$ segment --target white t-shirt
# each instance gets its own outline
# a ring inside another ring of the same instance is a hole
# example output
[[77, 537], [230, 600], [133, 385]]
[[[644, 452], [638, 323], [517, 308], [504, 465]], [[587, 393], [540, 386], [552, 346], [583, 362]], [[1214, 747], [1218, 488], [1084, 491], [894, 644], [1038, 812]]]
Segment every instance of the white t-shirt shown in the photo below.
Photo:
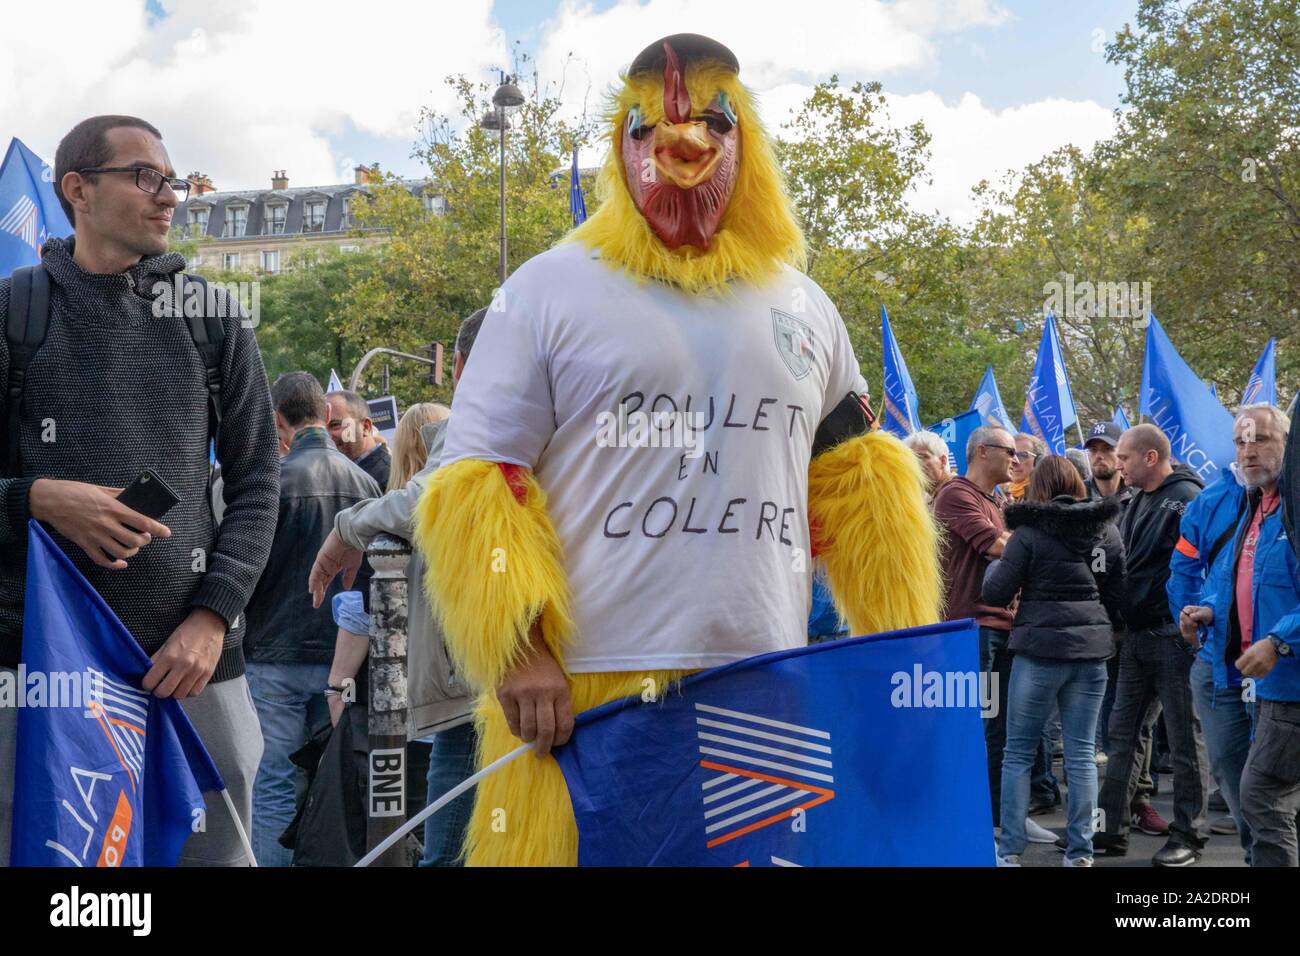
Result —
[[807, 511], [807, 476], [815, 428], [848, 392], [866, 390], [841, 317], [818, 285], [789, 267], [762, 287], [735, 285], [733, 296], [692, 296], [659, 282], [638, 283], [577, 243], [566, 243], [528, 261], [505, 283], [481, 328], [454, 398], [442, 465], [470, 458], [531, 467], [548, 496], [548, 507], [562, 544], [578, 634], [566, 658], [572, 672], [702, 668], [805, 644], [811, 568]]

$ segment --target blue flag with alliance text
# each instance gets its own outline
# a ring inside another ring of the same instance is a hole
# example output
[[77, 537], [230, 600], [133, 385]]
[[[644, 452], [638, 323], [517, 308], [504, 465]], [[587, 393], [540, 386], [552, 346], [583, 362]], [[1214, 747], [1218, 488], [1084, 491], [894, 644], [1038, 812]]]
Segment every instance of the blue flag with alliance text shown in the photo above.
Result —
[[1171, 443], [1173, 456], [1207, 481], [1236, 460], [1233, 439], [1233, 416], [1226, 410], [1181, 357], [1153, 314], [1150, 314], [1146, 336], [1139, 411], [1163, 431]]
[[1072, 400], [1068, 400], [1068, 382], [1061, 353], [1057, 341], [1054, 315], [1049, 311], [1045, 321], [1041, 340], [1022, 415], [1021, 431], [1032, 434], [1044, 442], [1050, 453], [1062, 456], [1065, 452], [1065, 430], [1075, 419]]
[[[174, 866], [187, 839], [204, 823], [204, 791], [223, 791], [225, 785], [177, 699], [158, 699], [138, 687], [152, 663], [114, 613], [35, 520], [29, 520], [21, 691], [26, 701], [18, 712], [11, 866]], [[43, 685], [42, 701], [32, 699], [36, 683]]]
[[52, 168], [17, 138], [13, 138], [0, 165], [0, 276], [7, 276], [17, 268], [39, 263], [41, 247], [50, 236], [65, 237], [71, 235], [73, 230], [54, 193]]
[[580, 714], [572, 741], [555, 752], [569, 788], [579, 830], [579, 864], [586, 866], [991, 866], [996, 862], [980, 701], [998, 700], [979, 680], [978, 629], [966, 619], [763, 655], [695, 674], [651, 703], [634, 696]]
[[881, 305], [884, 406], [881, 425], [885, 430], [899, 437], [904, 437], [921, 429], [918, 407], [919, 403], [917, 392], [893, 334], [886, 309]]

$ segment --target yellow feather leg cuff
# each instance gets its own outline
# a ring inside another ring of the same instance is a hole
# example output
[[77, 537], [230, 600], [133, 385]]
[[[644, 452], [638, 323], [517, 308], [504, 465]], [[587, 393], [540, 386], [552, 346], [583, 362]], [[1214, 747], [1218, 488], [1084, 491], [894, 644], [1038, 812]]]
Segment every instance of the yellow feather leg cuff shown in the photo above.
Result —
[[845, 442], [815, 458], [809, 469], [809, 513], [832, 595], [853, 636], [933, 623], [940, 620], [943, 590], [938, 554], [939, 532], [924, 500], [922, 473], [915, 455], [895, 437], [877, 430]]
[[526, 490], [523, 502], [517, 500], [498, 464], [466, 459], [435, 471], [419, 503], [415, 514], [415, 538], [426, 563], [425, 584], [454, 660], [471, 685], [486, 691], [496, 688], [527, 647], [529, 629], [540, 614], [542, 637], [554, 657], [564, 666], [563, 648], [572, 636], [573, 626], [561, 544], [545, 507], [545, 494], [530, 471], [520, 471]]

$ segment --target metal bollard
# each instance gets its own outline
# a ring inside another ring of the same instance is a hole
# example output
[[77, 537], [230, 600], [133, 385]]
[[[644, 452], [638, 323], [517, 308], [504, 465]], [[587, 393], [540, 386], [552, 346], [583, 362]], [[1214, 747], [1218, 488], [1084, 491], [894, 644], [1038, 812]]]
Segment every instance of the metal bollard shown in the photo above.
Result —
[[[407, 675], [407, 570], [411, 549], [407, 541], [382, 533], [373, 539], [366, 553], [373, 572], [370, 603], [368, 732], [369, 736], [367, 848], [371, 850], [406, 821], [407, 723], [408, 694]], [[409, 862], [402, 840], [374, 862], [375, 866], [407, 866]]]

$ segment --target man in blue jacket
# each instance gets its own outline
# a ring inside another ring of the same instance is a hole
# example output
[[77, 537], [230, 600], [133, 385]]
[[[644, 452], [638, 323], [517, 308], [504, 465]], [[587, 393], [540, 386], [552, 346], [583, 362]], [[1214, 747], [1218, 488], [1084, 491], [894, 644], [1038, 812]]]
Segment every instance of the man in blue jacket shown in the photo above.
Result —
[[1251, 837], [1240, 813], [1240, 779], [1250, 745], [1254, 708], [1246, 699], [1250, 695], [1249, 684], [1243, 692], [1241, 675], [1228, 655], [1228, 627], [1235, 542], [1248, 509], [1248, 496], [1239, 461], [1228, 467], [1188, 507], [1180, 524], [1180, 537], [1171, 558], [1167, 591], [1170, 609], [1178, 621], [1182, 638], [1199, 651], [1189, 674], [1195, 712], [1202, 727], [1212, 774], [1237, 828], [1247, 863], [1251, 861]]
[[[1226, 690], [1236, 671], [1241, 680], [1240, 698], [1259, 701], [1254, 738], [1244, 759], [1236, 816], [1252, 863], [1258, 866], [1297, 866], [1296, 812], [1300, 809], [1300, 670], [1291, 646], [1300, 642], [1300, 588], [1296, 558], [1283, 523], [1279, 486], [1289, 419], [1274, 406], [1256, 405], [1242, 408], [1234, 427], [1238, 471], [1245, 485], [1244, 504], [1231, 526], [1234, 530], [1230, 557], [1217, 555], [1210, 561], [1201, 604], [1185, 606], [1180, 613], [1180, 627], [1185, 634], [1206, 633], [1199, 659], [1213, 669], [1216, 705], [1222, 678]], [[1224, 760], [1225, 774], [1230, 777], [1233, 763], [1241, 757], [1240, 730], [1220, 737], [1206, 725], [1206, 738], [1233, 750]], [[1226, 801], [1233, 803], [1231, 791], [1221, 784]], [[1220, 506], [1227, 513], [1231, 493]], [[1222, 513], [1215, 525], [1223, 527]], [[1177, 597], [1171, 584], [1171, 602]]]

